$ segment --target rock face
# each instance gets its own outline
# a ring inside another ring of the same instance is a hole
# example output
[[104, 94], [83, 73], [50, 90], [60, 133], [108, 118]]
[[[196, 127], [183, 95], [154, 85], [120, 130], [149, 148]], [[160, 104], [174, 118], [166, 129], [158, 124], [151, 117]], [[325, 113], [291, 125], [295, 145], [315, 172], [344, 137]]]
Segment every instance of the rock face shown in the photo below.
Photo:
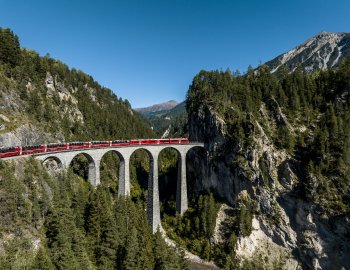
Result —
[[[57, 127], [56, 132], [47, 132], [43, 126], [37, 122], [33, 122], [29, 115], [25, 111], [26, 103], [22, 100], [16, 87], [4, 84], [0, 84], [0, 91], [1, 95], [0, 104], [0, 108], [4, 114], [0, 114], [0, 147], [6, 147], [30, 145], [36, 145], [40, 144], [65, 141], [65, 137], [61, 131], [61, 127]], [[62, 118], [66, 118], [73, 123], [83, 123], [83, 118], [82, 114], [78, 108], [76, 98], [71, 94], [74, 93], [74, 89], [69, 89], [55, 76], [54, 78], [48, 71], [45, 79], [46, 95], [49, 99], [57, 99], [58, 104], [54, 111], [59, 111]], [[32, 92], [35, 88], [29, 81], [26, 86], [26, 91], [28, 95], [32, 95]]]
[[60, 133], [53, 134], [47, 133], [41, 129], [36, 126], [28, 124], [25, 124], [21, 126], [10, 132], [7, 132], [3, 134], [0, 134], [0, 147], [24, 146], [27, 145], [36, 145], [54, 142], [60, 142], [64, 141], [64, 135]]
[[316, 70], [337, 67], [344, 58], [350, 54], [350, 33], [338, 33], [322, 32], [300, 45], [285, 53], [266, 63], [270, 68], [272, 72], [276, 72], [281, 66], [285, 66], [288, 70], [293, 71], [300, 65], [304, 69], [309, 72]]
[[[260, 224], [264, 221], [260, 222], [257, 218], [253, 218], [252, 223], [252, 232], [249, 236], [240, 238], [237, 244], [236, 253], [240, 258], [247, 259], [258, 256], [264, 259], [267, 269], [273, 269], [274, 265], [283, 264], [283, 269], [298, 269], [299, 264], [298, 261], [291, 257], [289, 248], [278, 244], [274, 242], [270, 235], [266, 234], [264, 230], [266, 224]], [[295, 240], [294, 238], [291, 240]]]
[[[198, 152], [194, 151], [190, 153], [192, 167], [188, 167], [190, 177], [195, 179], [192, 185], [196, 194], [202, 191], [212, 192], [226, 201], [232, 208], [238, 206], [239, 199], [247, 193], [255, 204], [255, 216], [252, 221], [252, 233], [247, 237], [239, 236], [236, 248], [236, 254], [241, 261], [263, 258], [267, 269], [273, 265], [281, 265], [283, 269], [350, 269], [350, 217], [343, 217], [331, 218], [320, 215], [313, 205], [299, 198], [298, 183], [302, 176], [298, 171], [298, 163], [284, 150], [277, 150], [264, 132], [273, 130], [276, 123], [287, 126], [293, 132], [294, 128], [282, 114], [277, 102], [272, 100], [261, 106], [260, 111], [260, 119], [250, 119], [251, 128], [254, 133], [254, 141], [250, 147], [232, 143], [229, 137], [228, 127], [223, 119], [209, 106], [202, 106], [194, 113], [189, 113], [189, 125], [190, 141], [204, 141], [209, 153], [207, 157]], [[269, 106], [269, 117], [266, 111]]]
[[[106, 140], [113, 134], [114, 138], [139, 137], [141, 132], [146, 137], [153, 133], [147, 122], [132, 110], [129, 103], [119, 98], [108, 89], [102, 87], [89, 76], [79, 71], [66, 69], [65, 73], [59, 73], [54, 70], [42, 72], [40, 76], [34, 72], [32, 80], [28, 75], [14, 79], [6, 77], [0, 71], [0, 147], [8, 147], [20, 145], [33, 145], [66, 141], [83, 140]], [[58, 66], [65, 67], [61, 62]]]

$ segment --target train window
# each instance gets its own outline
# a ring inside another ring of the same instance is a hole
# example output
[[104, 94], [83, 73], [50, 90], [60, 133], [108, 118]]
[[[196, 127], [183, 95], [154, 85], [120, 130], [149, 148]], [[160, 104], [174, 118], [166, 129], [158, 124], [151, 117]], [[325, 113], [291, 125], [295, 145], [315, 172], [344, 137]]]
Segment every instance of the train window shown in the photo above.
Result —
[[13, 151], [15, 150], [15, 147], [10, 147], [8, 148], [2, 148], [0, 151], [1, 153]]
[[85, 143], [81, 142], [72, 142], [74, 143], [70, 143], [70, 145], [82, 145]]

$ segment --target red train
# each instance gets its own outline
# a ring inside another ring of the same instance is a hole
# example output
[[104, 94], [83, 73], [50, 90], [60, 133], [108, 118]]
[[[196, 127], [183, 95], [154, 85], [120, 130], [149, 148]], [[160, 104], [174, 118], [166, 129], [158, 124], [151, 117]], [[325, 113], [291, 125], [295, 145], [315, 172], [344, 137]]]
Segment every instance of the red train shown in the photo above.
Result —
[[49, 144], [32, 146], [27, 146], [19, 147], [21, 146], [0, 149], [0, 158], [13, 157], [11, 156], [29, 155], [39, 153], [65, 151], [69, 150], [82, 149], [94, 148], [115, 147], [127, 146], [140, 145], [146, 145], [179, 144], [185, 144], [189, 143], [189, 139], [185, 138], [174, 138], [170, 139], [148, 139], [126, 140], [100, 141], [82, 142], [60, 143]]

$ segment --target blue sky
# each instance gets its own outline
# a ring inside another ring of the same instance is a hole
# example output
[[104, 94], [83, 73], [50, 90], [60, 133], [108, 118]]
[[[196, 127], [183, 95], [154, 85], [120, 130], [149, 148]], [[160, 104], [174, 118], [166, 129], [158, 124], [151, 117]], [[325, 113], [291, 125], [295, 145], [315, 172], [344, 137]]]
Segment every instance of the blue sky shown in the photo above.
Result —
[[47, 53], [73, 67], [80, 69], [91, 75], [102, 85], [111, 89], [120, 97], [128, 99], [133, 107], [141, 107], [173, 99], [180, 101], [184, 99], [192, 79], [200, 70], [227, 69], [245, 71], [249, 65], [256, 66], [296, 46], [321, 31], [350, 32], [350, 0], [248, 0], [244, 1], [224, 0], [209, 1], [185, 0], [142, 1], [126, 0], [102, 0], [98, 1], [84, 0], [0, 0], [0, 27], [9, 27], [19, 36], [22, 47], [35, 50], [43, 56]]

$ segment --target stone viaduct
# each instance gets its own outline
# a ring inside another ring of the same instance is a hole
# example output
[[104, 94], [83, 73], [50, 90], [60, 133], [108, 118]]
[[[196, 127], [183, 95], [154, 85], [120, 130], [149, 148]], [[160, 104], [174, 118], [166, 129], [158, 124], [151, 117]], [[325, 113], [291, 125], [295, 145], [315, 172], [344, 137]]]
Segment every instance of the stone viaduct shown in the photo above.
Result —
[[80, 154], [84, 155], [87, 159], [89, 163], [88, 179], [91, 184], [95, 186], [100, 185], [100, 163], [103, 156], [108, 152], [113, 152], [117, 154], [119, 158], [119, 185], [118, 194], [122, 196], [130, 196], [130, 186], [129, 163], [131, 155], [136, 151], [140, 149], [145, 150], [148, 154], [150, 162], [150, 169], [148, 183], [147, 216], [153, 232], [157, 231], [158, 227], [161, 228], [158, 181], [158, 157], [161, 151], [167, 148], [171, 148], [176, 149], [179, 155], [176, 197], [176, 210], [182, 215], [188, 208], [186, 169], [186, 157], [189, 150], [195, 147], [204, 147], [204, 143], [191, 143], [189, 144], [175, 144], [153, 145], [137, 145], [122, 147], [93, 148], [77, 150], [70, 150], [59, 152], [47, 152], [33, 155], [38, 159], [44, 162], [49, 159], [53, 159], [64, 168], [68, 168], [75, 157]]

